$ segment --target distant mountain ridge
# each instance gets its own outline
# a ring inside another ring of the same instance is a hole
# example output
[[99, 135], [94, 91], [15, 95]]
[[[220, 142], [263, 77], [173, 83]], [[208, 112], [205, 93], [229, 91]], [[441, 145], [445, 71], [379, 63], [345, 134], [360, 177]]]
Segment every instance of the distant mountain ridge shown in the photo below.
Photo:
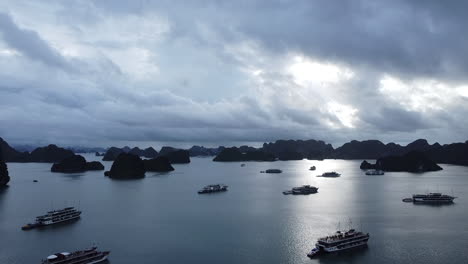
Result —
[[157, 157], [167, 157], [171, 164], [182, 163], [190, 163], [190, 155], [188, 150], [184, 150], [166, 146], [162, 147], [159, 153], [153, 148], [149, 147], [143, 150], [137, 147], [131, 148], [127, 146], [121, 148], [113, 147], [109, 148], [105, 154], [104, 153], [103, 161], [113, 161], [117, 159], [120, 154], [125, 153], [132, 154], [137, 156], [146, 158], [153, 159]]
[[[385, 144], [378, 140], [369, 140], [361, 141], [353, 140], [335, 149], [331, 145], [321, 141], [309, 140], [305, 141], [301, 140], [279, 140], [273, 143], [265, 143], [261, 148], [255, 150], [274, 155], [278, 160], [296, 160], [304, 158], [311, 159], [377, 159], [389, 156], [402, 156], [413, 151], [417, 151], [422, 153], [430, 159], [437, 163], [442, 163], [468, 166], [468, 141], [461, 143], [456, 143], [441, 145], [438, 143], [430, 144], [424, 139], [419, 139], [405, 146], [394, 143]], [[232, 155], [232, 160], [225, 156], [220, 159], [222, 153], [213, 159], [216, 161], [248, 161], [248, 159], [240, 159], [238, 155]], [[265, 160], [271, 160], [270, 158]]]
[[28, 152], [18, 152], [13, 148], [5, 141], [0, 137], [0, 150], [2, 154], [4, 161], [9, 162], [46, 162], [50, 163], [59, 162], [66, 158], [73, 156], [75, 154], [70, 150], [64, 149], [52, 144], [42, 147], [37, 148], [30, 153]]
[[[394, 143], [385, 144], [378, 140], [367, 140], [361, 141], [353, 140], [335, 149], [332, 145], [318, 140], [278, 140], [274, 142], [264, 143], [260, 149], [248, 146], [242, 146], [234, 149], [221, 146], [217, 148], [208, 148], [201, 146], [194, 146], [187, 150], [168, 147], [163, 147], [159, 153], [151, 147], [142, 150], [137, 147], [131, 148], [127, 146], [123, 148], [110, 147], [102, 160], [114, 160], [122, 152], [134, 154], [148, 158], [154, 158], [160, 156], [166, 156], [174, 163], [186, 163], [191, 161], [189, 157], [198, 156], [216, 156], [215, 161], [236, 161], [259, 160], [271, 161], [276, 159], [285, 160], [316, 159], [376, 159], [388, 156], [401, 156], [412, 151], [419, 151], [437, 163], [443, 163], [468, 166], [468, 141], [461, 143], [455, 143], [442, 145], [438, 143], [430, 144], [424, 139], [419, 139], [404, 146]], [[71, 156], [74, 152], [52, 145], [36, 149], [30, 153], [17, 151], [0, 137], [0, 149], [6, 162], [59, 162], [64, 158]], [[219, 157], [224, 151], [226, 153]]]

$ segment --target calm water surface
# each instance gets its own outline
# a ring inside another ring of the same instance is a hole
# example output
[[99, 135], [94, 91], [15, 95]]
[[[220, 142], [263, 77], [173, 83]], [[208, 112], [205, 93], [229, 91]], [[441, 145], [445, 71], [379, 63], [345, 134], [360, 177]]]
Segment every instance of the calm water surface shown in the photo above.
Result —
[[[365, 176], [359, 168], [360, 161], [328, 160], [321, 161], [247, 162], [245, 167], [240, 167], [240, 163], [217, 163], [208, 158], [193, 158], [189, 165], [175, 165], [175, 171], [167, 174], [148, 173], [144, 179], [122, 181], [105, 178], [102, 171], [73, 174], [50, 173], [50, 164], [30, 163], [24, 164], [8, 163], [11, 178], [10, 187], [0, 191], [0, 263], [40, 263], [41, 259], [52, 253], [85, 248], [95, 243], [103, 250], [111, 250], [110, 264], [143, 263], [422, 263], [468, 263], [468, 167], [442, 165], [443, 171], [423, 174], [389, 173], [383, 176]], [[335, 232], [339, 221], [342, 228], [348, 227], [349, 218], [353, 220], [353, 226], [371, 234], [368, 248], [344, 253], [327, 255], [311, 260], [305, 254], [313, 247], [318, 237]], [[72, 223], [22, 232], [21, 226], [49, 210], [71, 205], [78, 206], [83, 211], [82, 218]], [[415, 192], [437, 191], [451, 193], [459, 197], [454, 205], [438, 206], [416, 205], [400, 201]], [[285, 196], [280, 192], [304, 184], [319, 186], [319, 193], [306, 196]], [[229, 184], [229, 192], [207, 195], [198, 195], [196, 190], [212, 182]], [[338, 178], [320, 178], [315, 175], [333, 169], [343, 174]], [[283, 174], [263, 174], [258, 172], [270, 168], [283, 169]], [[97, 160], [93, 155], [85, 155], [88, 160]], [[317, 167], [316, 171], [307, 170], [312, 165]], [[111, 162], [103, 162], [108, 170]]]

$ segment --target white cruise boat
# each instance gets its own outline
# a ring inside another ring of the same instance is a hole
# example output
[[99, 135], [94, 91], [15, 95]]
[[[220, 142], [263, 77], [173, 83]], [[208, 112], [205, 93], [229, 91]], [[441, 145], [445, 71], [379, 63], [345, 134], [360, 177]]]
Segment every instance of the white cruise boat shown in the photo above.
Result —
[[414, 203], [453, 203], [453, 200], [458, 197], [456, 197], [439, 193], [430, 193], [426, 194], [414, 194], [412, 199]]
[[80, 218], [81, 212], [73, 207], [68, 207], [59, 210], [55, 210], [47, 212], [47, 214], [41, 216], [37, 216], [34, 224], [27, 224], [21, 228], [25, 230], [31, 229], [36, 227], [50, 225], [59, 223], [69, 221]]
[[341, 251], [359, 247], [366, 246], [369, 239], [369, 234], [354, 230], [355, 229], [351, 229], [347, 231], [338, 231], [333, 235], [319, 238], [314, 249], [307, 255], [312, 258], [313, 257], [320, 253], [329, 253]]
[[91, 264], [100, 263], [104, 261], [109, 257], [110, 251], [97, 251], [97, 247], [91, 247], [93, 248], [72, 252], [70, 253], [66, 252], [58, 253], [48, 256], [46, 260], [42, 260], [41, 264]]

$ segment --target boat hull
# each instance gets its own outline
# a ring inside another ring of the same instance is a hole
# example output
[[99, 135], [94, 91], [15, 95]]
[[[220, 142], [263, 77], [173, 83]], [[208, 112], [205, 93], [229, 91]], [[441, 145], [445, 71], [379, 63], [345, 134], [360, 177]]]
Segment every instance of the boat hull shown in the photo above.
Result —
[[349, 246], [342, 248], [333, 247], [329, 248], [323, 248], [324, 251], [328, 253], [331, 253], [345, 251], [352, 249], [363, 247], [367, 246], [367, 240], [357, 243], [354, 245]]
[[91, 262], [90, 262], [86, 264], [91, 264], [100, 263], [107, 260], [108, 256], [108, 254], [105, 254], [101, 259], [95, 260]]
[[439, 203], [453, 203], [453, 200], [455, 199], [444, 199], [439, 200], [429, 199], [417, 198], [413, 198], [413, 202], [416, 203], [432, 203], [430, 204]]

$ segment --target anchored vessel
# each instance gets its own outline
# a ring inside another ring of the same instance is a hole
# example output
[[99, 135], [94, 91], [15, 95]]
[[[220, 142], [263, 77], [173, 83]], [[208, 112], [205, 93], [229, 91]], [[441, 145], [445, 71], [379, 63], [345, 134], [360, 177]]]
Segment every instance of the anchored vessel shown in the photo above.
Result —
[[368, 170], [364, 173], [367, 175], [384, 175], [384, 171], [382, 170], [376, 170], [370, 169], [372, 170]]
[[36, 217], [35, 223], [29, 223], [22, 227], [23, 230], [26, 230], [41, 226], [43, 226], [55, 224], [79, 218], [82, 212], [77, 210], [73, 207], [68, 207], [59, 210], [55, 210], [47, 212], [47, 214], [40, 216]]
[[316, 170], [316, 167], [315, 166], [311, 166], [309, 170]]
[[282, 173], [282, 170], [278, 169], [268, 169], [264, 171], [266, 172], [264, 173]]
[[110, 251], [97, 251], [97, 247], [92, 247], [92, 248], [74, 252], [70, 253], [66, 252], [58, 253], [48, 256], [46, 260], [42, 260], [41, 264], [88, 264], [99, 263], [105, 261], [110, 253]]
[[414, 194], [412, 199], [414, 203], [452, 203], [455, 198], [458, 198], [456, 197], [439, 193], [430, 193], [428, 194]]
[[354, 230], [355, 229], [351, 229], [345, 232], [337, 231], [334, 235], [325, 237], [319, 238], [316, 244], [316, 247], [310, 251], [307, 255], [312, 258], [313, 257], [320, 253], [327, 253], [336, 252], [340, 251], [359, 247], [366, 246], [369, 239], [369, 234]]
[[318, 176], [325, 177], [339, 177], [341, 174], [338, 173], [333, 171], [334, 172], [326, 172], [321, 175]]
[[206, 186], [202, 189], [197, 192], [200, 194], [211, 193], [218, 192], [222, 192], [227, 191], [227, 185], [219, 184], [216, 184], [212, 185], [208, 185]]
[[317, 193], [318, 189], [318, 188], [313, 186], [307, 185], [302, 185], [304, 186], [296, 187], [293, 188], [289, 191], [285, 191], [282, 193], [286, 195], [290, 194], [297, 195], [303, 194], [301, 195], [306, 195], [310, 194]]

